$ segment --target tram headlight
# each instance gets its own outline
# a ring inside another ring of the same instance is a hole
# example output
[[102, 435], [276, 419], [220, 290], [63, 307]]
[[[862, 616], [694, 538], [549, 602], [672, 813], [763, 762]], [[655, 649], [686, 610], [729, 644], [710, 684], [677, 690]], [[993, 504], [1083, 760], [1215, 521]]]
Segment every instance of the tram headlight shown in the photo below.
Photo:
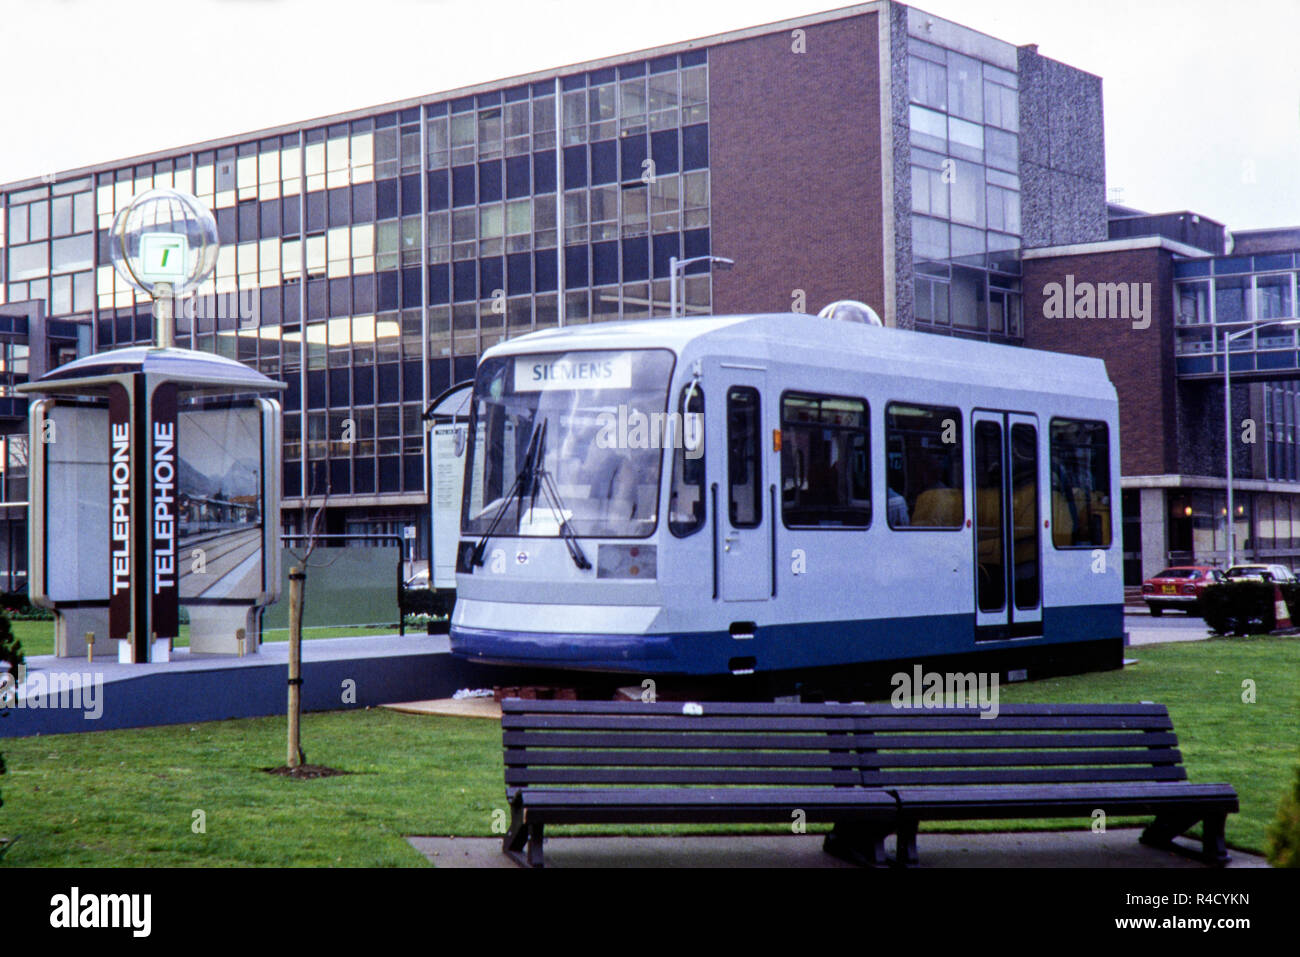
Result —
[[597, 578], [602, 579], [653, 580], [657, 577], [657, 549], [655, 545], [633, 544], [599, 544], [597, 551]]

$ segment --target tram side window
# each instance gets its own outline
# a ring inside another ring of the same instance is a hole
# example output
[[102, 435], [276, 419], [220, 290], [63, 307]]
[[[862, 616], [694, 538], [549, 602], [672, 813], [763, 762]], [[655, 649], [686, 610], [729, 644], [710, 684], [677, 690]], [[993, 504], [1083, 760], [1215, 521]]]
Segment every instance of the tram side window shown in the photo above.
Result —
[[675, 428], [673, 463], [669, 508], [669, 529], [674, 536], [685, 537], [699, 530], [705, 522], [705, 452], [703, 431], [704, 413], [704, 395], [697, 382], [683, 387], [678, 408], [680, 419]]
[[890, 403], [886, 410], [888, 521], [891, 528], [962, 528], [965, 520], [961, 413], [957, 408], [895, 403]]
[[1051, 424], [1052, 538], [1056, 548], [1087, 547], [1109, 547], [1111, 540], [1111, 500], [1108, 426], [1102, 422], [1053, 418]]
[[781, 426], [782, 518], [787, 526], [866, 527], [871, 521], [869, 424], [867, 403], [860, 399], [824, 395], [788, 393], [782, 397]]
[[750, 528], [758, 526], [762, 519], [762, 481], [760, 467], [760, 429], [759, 394], [755, 389], [747, 387], [733, 387], [727, 393], [727, 419], [729, 514], [731, 525], [737, 528]]

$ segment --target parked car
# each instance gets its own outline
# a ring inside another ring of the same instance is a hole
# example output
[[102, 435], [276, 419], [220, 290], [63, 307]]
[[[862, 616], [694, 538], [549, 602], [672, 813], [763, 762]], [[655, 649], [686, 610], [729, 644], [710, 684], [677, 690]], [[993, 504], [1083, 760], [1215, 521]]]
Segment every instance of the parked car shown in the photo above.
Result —
[[1229, 568], [1226, 573], [1226, 579], [1248, 579], [1283, 582], [1293, 582], [1297, 580], [1295, 574], [1285, 566], [1274, 564], [1239, 564]]
[[1224, 580], [1224, 572], [1209, 566], [1178, 566], [1165, 569], [1143, 583], [1142, 588], [1143, 598], [1148, 606], [1152, 616], [1160, 616], [1166, 608], [1180, 608], [1191, 614], [1197, 614], [1201, 593], [1207, 586]]

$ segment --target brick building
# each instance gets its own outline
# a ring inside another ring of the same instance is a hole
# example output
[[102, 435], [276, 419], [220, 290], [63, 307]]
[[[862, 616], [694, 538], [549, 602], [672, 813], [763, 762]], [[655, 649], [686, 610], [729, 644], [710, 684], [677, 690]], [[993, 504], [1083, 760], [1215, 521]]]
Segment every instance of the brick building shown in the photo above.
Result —
[[[1168, 565], [1188, 562], [1223, 564], [1228, 559], [1224, 387], [1224, 334], [1243, 333], [1232, 341], [1231, 393], [1235, 558], [1300, 567], [1300, 388], [1300, 357], [1294, 328], [1278, 324], [1297, 317], [1296, 280], [1300, 232], [1293, 229], [1245, 231], [1228, 235], [1221, 225], [1189, 212], [1149, 215], [1113, 206], [1108, 241], [1026, 250], [1023, 254], [1027, 346], [1104, 358], [1120, 397], [1125, 583], [1133, 586]], [[1094, 294], [1091, 308], [1062, 310], [1056, 299], [1080, 304], [1088, 289]]]

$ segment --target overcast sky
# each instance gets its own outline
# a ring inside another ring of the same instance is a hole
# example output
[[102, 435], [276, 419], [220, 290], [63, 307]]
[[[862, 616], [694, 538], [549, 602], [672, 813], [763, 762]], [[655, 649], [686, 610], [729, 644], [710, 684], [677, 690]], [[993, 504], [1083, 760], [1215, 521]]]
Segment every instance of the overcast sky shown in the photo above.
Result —
[[[0, 153], [0, 183], [462, 86], [835, 8], [836, 0], [323, 0], [0, 0], [0, 49], [4, 49]], [[1015, 44], [1038, 43], [1041, 53], [1099, 75], [1104, 82], [1108, 187], [1122, 189], [1122, 203], [1153, 211], [1191, 209], [1238, 229], [1300, 224], [1300, 0], [982, 0], [927, 0], [915, 6]]]

